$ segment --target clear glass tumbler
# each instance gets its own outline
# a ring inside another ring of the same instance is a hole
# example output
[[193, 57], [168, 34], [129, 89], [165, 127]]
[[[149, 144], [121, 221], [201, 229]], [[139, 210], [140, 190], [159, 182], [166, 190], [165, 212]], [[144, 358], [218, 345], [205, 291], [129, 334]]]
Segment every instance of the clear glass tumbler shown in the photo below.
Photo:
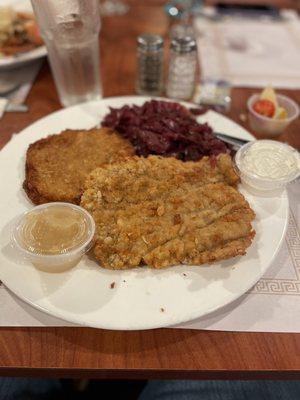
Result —
[[49, 60], [60, 99], [62, 105], [66, 107], [91, 100], [101, 99], [102, 95], [102, 90], [100, 77], [99, 56], [99, 37], [100, 27], [99, 0], [31, 0], [35, 14], [42, 36], [47, 48]]

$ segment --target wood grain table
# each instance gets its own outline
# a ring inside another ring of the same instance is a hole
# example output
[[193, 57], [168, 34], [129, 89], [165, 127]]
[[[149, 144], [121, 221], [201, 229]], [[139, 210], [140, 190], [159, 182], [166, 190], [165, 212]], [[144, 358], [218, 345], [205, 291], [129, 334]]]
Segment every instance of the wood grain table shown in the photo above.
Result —
[[[1, 328], [0, 333], [0, 375], [91, 378], [134, 378], [138, 379], [173, 378], [179, 379], [188, 378], [234, 379], [239, 378], [300, 378], [300, 334], [242, 333], [168, 329], [132, 332], [98, 330], [86, 328]], [[168, 22], [162, 10], [162, 0], [130, 0], [131, 10], [126, 16], [103, 18], [101, 37], [102, 73], [105, 96], [127, 95], [134, 93], [135, 79], [135, 40], [137, 35], [143, 32], [155, 32], [167, 38]], [[40, 118], [60, 108], [52, 77], [46, 61], [28, 97], [29, 113], [23, 114], [6, 114], [0, 122], [0, 148], [9, 140], [12, 134], [19, 131]], [[247, 122], [240, 119], [245, 112], [246, 99], [255, 90], [239, 88], [233, 90], [233, 102], [230, 117], [249, 129]], [[280, 139], [300, 149], [300, 124], [299, 119]], [[300, 102], [300, 91], [282, 91], [297, 101]]]

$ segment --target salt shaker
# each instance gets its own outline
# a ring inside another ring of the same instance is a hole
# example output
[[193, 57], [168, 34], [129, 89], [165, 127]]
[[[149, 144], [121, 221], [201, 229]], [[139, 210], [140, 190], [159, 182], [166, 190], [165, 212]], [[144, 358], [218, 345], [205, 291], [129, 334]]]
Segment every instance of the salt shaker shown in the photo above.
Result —
[[137, 75], [136, 90], [138, 94], [157, 95], [161, 95], [163, 88], [163, 39], [159, 35], [145, 34], [137, 37]]
[[195, 87], [195, 76], [197, 61], [197, 46], [195, 40], [190, 37], [185, 37], [181, 38], [176, 38], [172, 40], [171, 47], [169, 69], [167, 89], [167, 97], [183, 100], [188, 100], [192, 97]]

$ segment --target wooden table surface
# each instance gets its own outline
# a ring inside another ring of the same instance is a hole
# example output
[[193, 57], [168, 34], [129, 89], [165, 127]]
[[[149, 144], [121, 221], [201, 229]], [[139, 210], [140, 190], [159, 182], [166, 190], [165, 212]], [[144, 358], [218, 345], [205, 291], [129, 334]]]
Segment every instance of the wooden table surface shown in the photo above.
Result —
[[[170, 329], [161, 329], [135, 332], [109, 331], [84, 328], [0, 328], [0, 375], [35, 376], [118, 378], [231, 378], [300, 378], [300, 334], [244, 333], [222, 332]], [[155, 32], [167, 38], [168, 22], [162, 10], [162, 0], [144, 1], [130, 0], [131, 10], [126, 16], [104, 18], [101, 34], [102, 74], [105, 96], [134, 94], [135, 74], [135, 39], [138, 34], [148, 31]], [[21, 114], [7, 113], [0, 122], [0, 148], [9, 140], [12, 134], [19, 131], [40, 118], [60, 108], [54, 84], [46, 61], [28, 97], [29, 113]], [[239, 88], [233, 90], [233, 102], [230, 117], [249, 129], [247, 121], [241, 121], [240, 115], [245, 113], [245, 105], [247, 97], [256, 90]], [[280, 139], [300, 149], [300, 121], [298, 120]], [[297, 101], [300, 102], [300, 91], [282, 91]], [[284, 3], [294, 4], [293, 0]]]

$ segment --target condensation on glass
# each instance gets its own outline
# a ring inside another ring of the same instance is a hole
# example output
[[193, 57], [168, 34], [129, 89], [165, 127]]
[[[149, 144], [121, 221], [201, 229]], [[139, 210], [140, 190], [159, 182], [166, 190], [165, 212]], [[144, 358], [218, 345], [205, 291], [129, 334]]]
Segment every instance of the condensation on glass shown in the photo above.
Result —
[[100, 25], [99, 4], [99, 0], [32, 0], [32, 4], [41, 33], [43, 39], [46, 45], [49, 59], [60, 100], [63, 106], [68, 106], [86, 101], [100, 99], [102, 96], [102, 91], [100, 78], [99, 55], [99, 39]]

